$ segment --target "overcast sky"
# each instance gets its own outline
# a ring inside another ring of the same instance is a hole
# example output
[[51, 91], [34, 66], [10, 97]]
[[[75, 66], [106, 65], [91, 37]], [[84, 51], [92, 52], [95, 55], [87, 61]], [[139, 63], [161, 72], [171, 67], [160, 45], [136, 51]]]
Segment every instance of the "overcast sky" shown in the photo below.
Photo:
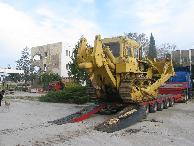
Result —
[[189, 49], [194, 48], [194, 0], [117, 0], [0, 0], [0, 67], [5, 67], [9, 64], [14, 67], [15, 62], [19, 57], [22, 49], [27, 46], [30, 48], [34, 46], [57, 42], [61, 41], [70, 44], [75, 44], [82, 35], [84, 36], [92, 43], [96, 34], [100, 34], [104, 37], [111, 37], [117, 35], [121, 35], [127, 32], [131, 32], [146, 33], [149, 38], [151, 31], [156, 39], [156, 45], [159, 45], [163, 43], [172, 43], [177, 45], [178, 49]]

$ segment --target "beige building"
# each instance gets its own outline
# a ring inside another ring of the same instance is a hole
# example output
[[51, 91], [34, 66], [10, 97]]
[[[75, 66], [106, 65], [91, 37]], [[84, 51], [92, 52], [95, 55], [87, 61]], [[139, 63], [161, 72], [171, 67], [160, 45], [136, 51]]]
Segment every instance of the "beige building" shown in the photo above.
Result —
[[177, 50], [172, 52], [172, 58], [174, 62], [183, 66], [187, 66], [194, 65], [194, 49], [189, 49], [191, 50]]
[[71, 57], [72, 51], [72, 47], [71, 47], [68, 45], [63, 45], [62, 41], [57, 43], [49, 44], [40, 46], [32, 47], [31, 50], [31, 57], [33, 61], [32, 63], [34, 67], [37, 72], [39, 71], [50, 72], [56, 73], [63, 77], [68, 77], [68, 71], [69, 67], [68, 64], [71, 60], [70, 55]]

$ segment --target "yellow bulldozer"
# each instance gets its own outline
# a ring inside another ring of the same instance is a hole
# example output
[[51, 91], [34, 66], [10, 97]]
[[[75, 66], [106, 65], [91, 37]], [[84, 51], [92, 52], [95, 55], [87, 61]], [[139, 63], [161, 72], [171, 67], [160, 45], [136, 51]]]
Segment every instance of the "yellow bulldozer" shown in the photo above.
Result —
[[93, 114], [100, 112], [100, 113], [108, 111], [116, 111], [114, 116], [95, 127], [96, 130], [109, 132], [113, 132], [127, 127], [141, 120], [146, 114], [148, 110], [152, 111], [161, 110], [163, 102], [170, 101], [170, 98], [168, 96], [163, 97], [159, 100], [158, 89], [161, 85], [165, 83], [169, 78], [175, 74], [174, 71], [171, 59], [171, 57], [167, 57], [163, 60], [151, 59], [142, 57], [142, 49], [140, 44], [133, 40], [122, 36], [118, 37], [108, 38], [101, 39], [100, 35], [95, 36], [94, 47], [89, 47], [85, 38], [80, 39], [78, 51], [77, 56], [77, 62], [80, 68], [85, 69], [89, 75], [91, 81], [95, 91], [97, 97], [101, 103], [97, 104], [93, 106], [89, 106], [75, 113], [64, 118], [53, 121], [52, 122], [56, 124], [62, 124], [72, 122], [78, 122], [88, 118]]
[[170, 56], [164, 60], [159, 60], [146, 58], [142, 59], [142, 49], [140, 44], [133, 40], [122, 36], [118, 37], [108, 38], [101, 39], [101, 35], [96, 35], [94, 43], [94, 47], [88, 47], [86, 38], [81, 38], [79, 45], [78, 54], [77, 53], [79, 67], [86, 69], [88, 73], [93, 86], [96, 91], [96, 96], [99, 98], [107, 98], [112, 99], [120, 98], [123, 102], [132, 103], [139, 103], [152, 100], [157, 97], [157, 92], [159, 87], [164, 83], [172, 76], [174, 75], [174, 71], [172, 63]]

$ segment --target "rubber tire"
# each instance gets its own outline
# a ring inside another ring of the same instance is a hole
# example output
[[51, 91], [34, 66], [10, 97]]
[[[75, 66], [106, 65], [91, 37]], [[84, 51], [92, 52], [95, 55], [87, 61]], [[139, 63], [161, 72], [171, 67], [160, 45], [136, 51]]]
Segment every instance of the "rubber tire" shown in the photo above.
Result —
[[171, 98], [169, 101], [169, 107], [173, 107], [174, 103], [175, 103], [174, 98]]
[[162, 102], [160, 103], [158, 103], [157, 108], [158, 111], [162, 111], [164, 107], [164, 103]]
[[157, 103], [155, 102], [152, 106], [151, 104], [149, 110], [150, 112], [151, 113], [155, 113], [157, 110]]
[[149, 113], [149, 105], [146, 105], [145, 107], [146, 117]]
[[186, 103], [187, 102], [189, 98], [187, 90], [186, 92], [185, 90], [183, 102]]
[[189, 99], [192, 99], [193, 95], [192, 91], [190, 90], [188, 90], [188, 95]]
[[191, 99], [192, 96], [189, 88], [188, 87], [186, 91], [188, 98], [188, 100]]
[[169, 105], [169, 100], [168, 99], [164, 101], [164, 109], [168, 109]]

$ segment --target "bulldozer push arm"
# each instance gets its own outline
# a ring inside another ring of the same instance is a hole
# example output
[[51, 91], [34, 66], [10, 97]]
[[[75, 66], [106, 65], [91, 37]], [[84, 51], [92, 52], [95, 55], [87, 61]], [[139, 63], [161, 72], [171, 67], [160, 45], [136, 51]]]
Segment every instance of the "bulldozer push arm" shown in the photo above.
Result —
[[[116, 80], [111, 71], [111, 69], [114, 70], [115, 68], [115, 58], [107, 47], [106, 51], [105, 49], [104, 51], [103, 46], [100, 36], [96, 36], [93, 49], [87, 47], [87, 43], [85, 38], [82, 38], [80, 41], [80, 46], [78, 50], [78, 64], [80, 68], [85, 68], [88, 72], [90, 76], [91, 81], [93, 82], [97, 82], [98, 87], [102, 87], [102, 85], [103, 81], [107, 83], [104, 84], [107, 84], [113, 87], [116, 87]], [[105, 52], [109, 57], [107, 60], [105, 57]], [[102, 74], [104, 75], [101, 75]]]
[[124, 37], [117, 37], [101, 39], [101, 35], [96, 35], [94, 43], [94, 47], [88, 47], [87, 42], [85, 38], [80, 39], [77, 57], [78, 57], [78, 64], [80, 68], [86, 69], [89, 75], [98, 96], [99, 97], [105, 96], [111, 98], [117, 98], [121, 99], [125, 102], [132, 102], [138, 103], [151, 100], [156, 97], [158, 88], [170, 78], [174, 73], [171, 59], [166, 59], [161, 61], [154, 59], [155, 60], [145, 59], [143, 61], [139, 50], [141, 47], [137, 42], [131, 39]]

